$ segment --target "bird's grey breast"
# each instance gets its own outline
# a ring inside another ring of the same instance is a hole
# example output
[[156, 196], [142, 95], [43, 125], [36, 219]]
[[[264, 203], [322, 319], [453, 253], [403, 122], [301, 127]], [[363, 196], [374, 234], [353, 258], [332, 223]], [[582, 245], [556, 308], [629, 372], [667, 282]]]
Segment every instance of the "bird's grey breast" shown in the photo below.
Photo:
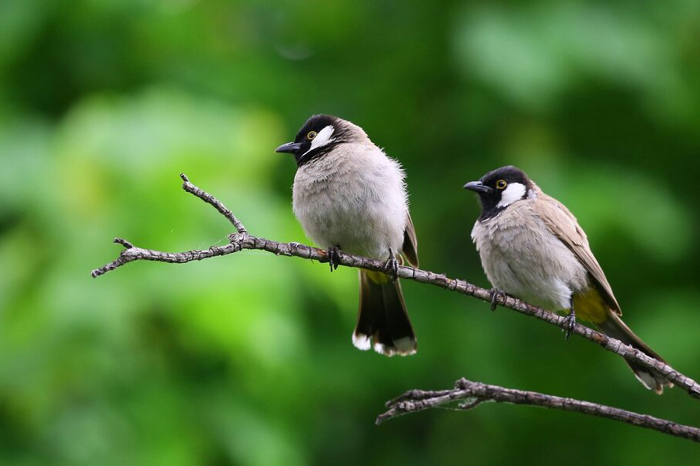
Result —
[[377, 258], [386, 258], [390, 247], [395, 253], [400, 249], [407, 218], [406, 192], [403, 183], [403, 172], [397, 163], [389, 158], [372, 143], [359, 144], [341, 144], [329, 153], [299, 168], [295, 177], [293, 192], [293, 203], [294, 211], [308, 236], [322, 247], [339, 246], [346, 252], [366, 255]]
[[472, 232], [472, 237], [476, 245], [486, 274], [493, 286], [517, 297], [550, 310], [568, 309], [572, 291], [586, 288], [588, 280], [586, 270], [571, 251], [554, 235], [534, 211], [533, 206], [534, 199], [526, 199], [514, 203], [495, 217], [482, 221], [477, 221]]

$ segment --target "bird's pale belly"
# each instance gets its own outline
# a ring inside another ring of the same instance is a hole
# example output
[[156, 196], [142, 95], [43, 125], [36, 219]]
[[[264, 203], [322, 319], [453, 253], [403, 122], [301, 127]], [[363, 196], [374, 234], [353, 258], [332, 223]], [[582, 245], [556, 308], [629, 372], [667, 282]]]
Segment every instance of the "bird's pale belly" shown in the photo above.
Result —
[[332, 192], [318, 192], [311, 196], [295, 196], [294, 210], [307, 235], [321, 247], [337, 247], [346, 252], [381, 259], [388, 258], [390, 248], [394, 254], [399, 252], [402, 244], [405, 221], [394, 217], [396, 209], [388, 209], [378, 201], [355, 195], [344, 195], [336, 190]]
[[571, 289], [565, 281], [548, 273], [547, 267], [535, 261], [530, 261], [504, 254], [500, 251], [493, 251], [488, 259], [482, 259], [487, 276], [494, 287], [529, 303], [554, 311], [568, 308], [572, 292]]
[[486, 235], [476, 239], [483, 266], [489, 280], [494, 287], [530, 303], [552, 311], [568, 309], [574, 293], [588, 288], [587, 272], [569, 249], [554, 237], [526, 231], [522, 228], [510, 228], [505, 230], [493, 229]]
[[396, 255], [401, 249], [408, 216], [407, 204], [402, 172], [399, 166], [390, 160], [375, 145], [348, 145], [342, 150], [338, 149], [316, 161], [300, 168], [295, 176], [293, 192], [293, 203], [294, 211], [308, 236], [322, 247], [337, 247], [346, 252], [381, 259], [388, 259], [390, 250]]

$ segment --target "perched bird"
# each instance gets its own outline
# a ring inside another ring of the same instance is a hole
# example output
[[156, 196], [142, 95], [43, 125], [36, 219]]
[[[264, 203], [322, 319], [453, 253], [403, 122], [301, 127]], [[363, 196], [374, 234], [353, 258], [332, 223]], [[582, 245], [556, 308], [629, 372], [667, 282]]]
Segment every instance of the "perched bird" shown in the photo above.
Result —
[[416, 353], [416, 340], [396, 273], [397, 264], [396, 256], [401, 252], [411, 265], [418, 267], [417, 241], [413, 224], [409, 213], [404, 171], [396, 160], [390, 158], [372, 142], [362, 128], [348, 121], [329, 115], [314, 115], [307, 120], [298, 133], [294, 141], [278, 147], [275, 151], [294, 154], [297, 165], [293, 188], [293, 210], [308, 237], [321, 247], [328, 249], [331, 271], [335, 268], [339, 250], [349, 253], [386, 261], [386, 270], [388, 274], [360, 269], [360, 296], [358, 320], [352, 339], [354, 345], [363, 351], [372, 347], [379, 353], [389, 356], [396, 354], [407, 355]]
[[[551, 311], [569, 311], [567, 338], [575, 323], [576, 316], [592, 324], [602, 332], [640, 350], [652, 358], [664, 361], [620, 320], [621, 310], [605, 275], [590, 249], [587, 237], [575, 218], [563, 204], [546, 194], [517, 167], [507, 166], [489, 172], [478, 181], [468, 182], [464, 188], [478, 193], [482, 209], [472, 231], [472, 238], [479, 253], [484, 270], [494, 289], [492, 296], [504, 292], [530, 303]], [[632, 362], [628, 362], [637, 379], [646, 387], [661, 395], [665, 386], [673, 386], [668, 380]]]

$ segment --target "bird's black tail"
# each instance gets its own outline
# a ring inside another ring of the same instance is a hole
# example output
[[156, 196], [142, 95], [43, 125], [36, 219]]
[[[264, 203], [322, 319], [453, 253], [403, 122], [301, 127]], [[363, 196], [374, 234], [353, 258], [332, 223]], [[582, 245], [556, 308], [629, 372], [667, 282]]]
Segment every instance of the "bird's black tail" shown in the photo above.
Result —
[[[615, 313], [609, 313], [607, 320], [605, 322], [597, 324], [598, 328], [607, 335], [617, 339], [641, 351], [647, 355], [660, 361], [665, 362], [659, 355], [652, 350], [635, 334], [628, 327]], [[663, 393], [664, 386], [671, 387], [674, 386], [670, 381], [659, 375], [650, 371], [644, 367], [629, 361], [625, 361], [629, 365], [637, 379], [647, 388], [659, 394]]]
[[398, 354], [403, 356], [414, 354], [417, 349], [416, 338], [407, 311], [398, 279], [393, 281], [385, 274], [366, 270], [360, 270], [360, 299], [358, 321], [352, 338], [354, 346], [362, 350], [367, 350], [372, 348], [379, 353], [388, 356]]

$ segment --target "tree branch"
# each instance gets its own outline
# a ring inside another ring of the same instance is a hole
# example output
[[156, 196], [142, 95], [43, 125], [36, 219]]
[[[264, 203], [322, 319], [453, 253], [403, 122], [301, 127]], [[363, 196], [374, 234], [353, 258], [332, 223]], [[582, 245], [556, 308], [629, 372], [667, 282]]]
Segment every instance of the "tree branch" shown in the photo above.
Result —
[[183, 181], [183, 189], [201, 199], [205, 202], [211, 205], [220, 213], [225, 216], [236, 229], [239, 234], [247, 234], [247, 230], [239, 220], [234, 216], [232, 212], [213, 196], [202, 190], [190, 182], [187, 176], [184, 173], [179, 175]]
[[380, 424], [385, 421], [406, 414], [446, 405], [457, 400], [467, 400], [458, 405], [458, 409], [469, 410], [486, 401], [537, 406], [553, 409], [568, 411], [610, 419], [653, 430], [673, 436], [700, 442], [700, 429], [647, 415], [637, 413], [595, 403], [534, 392], [511, 389], [472, 381], [462, 378], [456, 382], [454, 390], [428, 391], [412, 390], [386, 403], [389, 410], [377, 417], [376, 424]]
[[[224, 246], [213, 246], [206, 250], [194, 250], [177, 253], [170, 253], [136, 247], [124, 239], [116, 238], [113, 242], [121, 244], [124, 248], [117, 259], [99, 268], [92, 271], [92, 276], [97, 277], [133, 261], [142, 260], [175, 263], [183, 263], [236, 253], [244, 249], [261, 250], [271, 252], [277, 255], [291, 256], [314, 260], [324, 263], [329, 261], [326, 250], [297, 243], [282, 243], [250, 235], [240, 221], [216, 198], [192, 184], [185, 175], [181, 174], [183, 189], [211, 205], [231, 222], [237, 232], [229, 236], [230, 243]], [[576, 323], [572, 333], [598, 344], [607, 350], [660, 374], [695, 398], [700, 400], [700, 385], [692, 379], [677, 371], [667, 364], [648, 356], [642, 352], [615, 339], [580, 324]], [[398, 266], [398, 277], [436, 286], [490, 302], [491, 298], [490, 291], [462, 280], [449, 278], [445, 275], [405, 266]], [[565, 318], [505, 295], [497, 295], [496, 302], [504, 307], [564, 329], [567, 324]], [[385, 271], [385, 265], [383, 261], [347, 254], [340, 251], [338, 263], [345, 266], [376, 271]]]
[[[490, 401], [532, 405], [577, 412], [611, 419], [659, 431], [667, 434], [700, 442], [700, 429], [649, 416], [588, 402], [538, 393], [510, 389], [461, 379], [453, 390], [431, 391], [412, 390], [386, 404], [390, 409], [376, 419], [377, 424], [400, 415], [443, 405], [458, 400], [467, 400], [458, 407], [464, 410], [472, 409], [485, 401]], [[176, 263], [182, 263], [235, 253], [244, 249], [263, 250], [279, 255], [299, 257], [327, 263], [329, 259], [327, 251], [297, 243], [282, 243], [250, 235], [233, 213], [214, 197], [191, 183], [182, 173], [183, 189], [211, 205], [234, 226], [237, 232], [229, 235], [229, 244], [222, 246], [213, 246], [206, 250], [194, 250], [177, 253], [170, 253], [136, 247], [125, 239], [117, 238], [113, 241], [124, 247], [118, 258], [102, 267], [92, 271], [92, 276], [97, 277], [133, 261], [142, 260]], [[615, 339], [576, 323], [572, 333], [579, 335], [626, 359], [662, 375], [695, 398], [700, 398], [700, 385], [671, 367]], [[398, 277], [432, 285], [461, 293], [488, 302], [492, 301], [490, 291], [461, 280], [449, 278], [444, 275], [405, 266], [398, 266]], [[567, 324], [565, 318], [505, 295], [497, 295], [496, 302], [505, 307], [564, 329]], [[378, 271], [385, 271], [385, 265], [383, 261], [342, 253], [337, 261], [341, 265]]]

